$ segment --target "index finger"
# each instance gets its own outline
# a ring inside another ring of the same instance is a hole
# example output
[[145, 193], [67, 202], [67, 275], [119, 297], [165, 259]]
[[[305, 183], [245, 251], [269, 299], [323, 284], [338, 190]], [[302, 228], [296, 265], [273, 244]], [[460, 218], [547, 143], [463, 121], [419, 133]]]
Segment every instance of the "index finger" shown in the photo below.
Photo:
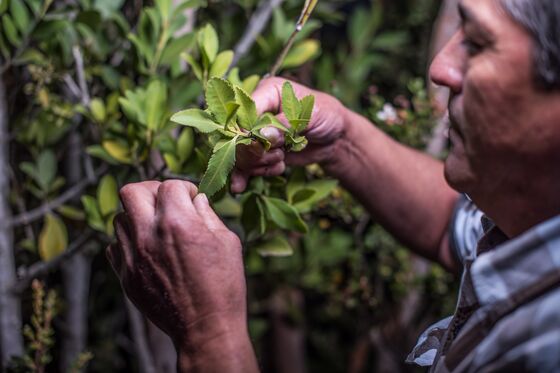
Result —
[[128, 184], [121, 188], [119, 193], [122, 204], [127, 216], [130, 220], [134, 236], [142, 242], [146, 237], [147, 232], [149, 232], [149, 227], [153, 225], [155, 218], [156, 200], [157, 192], [160, 182], [154, 181], [146, 181], [144, 182]]
[[261, 81], [253, 93], [252, 97], [256, 105], [258, 115], [268, 112], [275, 114], [279, 113], [281, 109], [281, 97], [282, 85], [285, 81], [284, 79], [272, 77], [264, 79]]
[[189, 216], [192, 217], [198, 215], [192, 201], [197, 194], [198, 191], [195, 185], [189, 182], [178, 180], [165, 180], [159, 187], [157, 193], [157, 213], [160, 218], [164, 216], [168, 219], [184, 219]]

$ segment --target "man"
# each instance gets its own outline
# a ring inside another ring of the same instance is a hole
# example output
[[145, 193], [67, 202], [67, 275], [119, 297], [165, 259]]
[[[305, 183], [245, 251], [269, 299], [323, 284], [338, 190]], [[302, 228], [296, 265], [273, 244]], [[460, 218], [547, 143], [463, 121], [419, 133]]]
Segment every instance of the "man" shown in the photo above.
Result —
[[[451, 151], [444, 164], [392, 141], [364, 118], [348, 110], [330, 96], [296, 85], [298, 95], [315, 94], [316, 106], [307, 136], [310, 145], [300, 154], [284, 154], [280, 136], [271, 129], [265, 134], [275, 141], [275, 149], [265, 154], [256, 146], [240, 151], [238, 166], [233, 177], [232, 191], [243, 191], [250, 176], [282, 174], [286, 164], [299, 165], [317, 162], [344, 185], [384, 226], [416, 252], [437, 261], [452, 271], [464, 270], [456, 315], [439, 323], [423, 334], [409, 359], [436, 372], [526, 371], [551, 372], [560, 370], [560, 221], [560, 166], [560, 3], [555, 0], [463, 0], [460, 5], [461, 27], [432, 63], [431, 80], [450, 89]], [[258, 368], [246, 328], [245, 284], [240, 242], [214, 214], [205, 197], [191, 184], [178, 181], [136, 183], [122, 188], [121, 195], [126, 214], [115, 219], [118, 241], [107, 252], [129, 296], [144, 313], [173, 339], [179, 354], [179, 368], [183, 371], [226, 372], [256, 372]], [[279, 112], [281, 79], [267, 79], [253, 93], [259, 110]], [[486, 215], [483, 221], [484, 235], [477, 245], [480, 212], [455, 190], [466, 193]]]

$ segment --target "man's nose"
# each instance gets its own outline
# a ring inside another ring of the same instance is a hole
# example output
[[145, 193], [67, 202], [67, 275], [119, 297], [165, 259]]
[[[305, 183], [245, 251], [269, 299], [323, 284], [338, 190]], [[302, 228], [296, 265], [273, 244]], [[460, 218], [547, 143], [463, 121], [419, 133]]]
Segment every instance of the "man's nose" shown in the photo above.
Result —
[[460, 32], [457, 32], [436, 56], [432, 62], [430, 69], [430, 79], [436, 84], [450, 88], [452, 94], [456, 94], [461, 93], [463, 81], [464, 52], [461, 43], [461, 37]]

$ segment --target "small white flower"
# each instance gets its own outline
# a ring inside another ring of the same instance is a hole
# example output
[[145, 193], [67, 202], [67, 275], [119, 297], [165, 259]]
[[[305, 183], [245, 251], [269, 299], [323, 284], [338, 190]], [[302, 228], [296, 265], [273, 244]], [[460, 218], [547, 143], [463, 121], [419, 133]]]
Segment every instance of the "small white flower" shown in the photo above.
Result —
[[389, 123], [393, 123], [398, 122], [399, 118], [396, 110], [391, 104], [388, 103], [384, 104], [383, 109], [377, 113], [377, 117], [382, 121]]

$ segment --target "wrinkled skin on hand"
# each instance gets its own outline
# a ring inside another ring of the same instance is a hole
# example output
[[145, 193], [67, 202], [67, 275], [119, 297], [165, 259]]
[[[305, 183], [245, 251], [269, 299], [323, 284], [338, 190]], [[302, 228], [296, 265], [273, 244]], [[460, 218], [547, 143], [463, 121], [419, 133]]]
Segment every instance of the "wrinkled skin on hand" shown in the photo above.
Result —
[[[259, 142], [246, 146], [238, 146], [236, 166], [232, 175], [231, 190], [236, 194], [244, 191], [251, 176], [275, 176], [283, 173], [287, 165], [301, 166], [314, 163], [329, 163], [334, 155], [333, 147], [342, 136], [345, 130], [347, 110], [336, 98], [293, 82], [291, 83], [299, 99], [307, 95], [315, 95], [315, 104], [311, 120], [307, 128], [303, 133], [308, 139], [308, 146], [301, 152], [285, 153], [283, 149], [284, 139], [281, 131], [273, 127], [269, 127], [261, 130], [261, 134], [269, 139], [272, 145], [267, 153]], [[262, 81], [253, 94], [258, 113], [271, 112], [277, 115], [278, 119], [287, 126], [289, 125], [281, 109], [281, 98], [282, 86], [286, 80], [279, 78], [269, 78]]]
[[194, 349], [208, 340], [224, 336], [237, 328], [246, 328], [246, 291], [240, 241], [236, 235], [228, 229], [212, 210], [205, 195], [197, 193], [197, 189], [193, 184], [182, 181], [171, 180], [163, 182], [151, 181], [127, 185], [121, 189], [120, 194], [125, 211], [115, 218], [115, 231], [118, 242], [107, 248], [107, 255], [127, 295], [143, 314], [172, 338], [178, 349]]

